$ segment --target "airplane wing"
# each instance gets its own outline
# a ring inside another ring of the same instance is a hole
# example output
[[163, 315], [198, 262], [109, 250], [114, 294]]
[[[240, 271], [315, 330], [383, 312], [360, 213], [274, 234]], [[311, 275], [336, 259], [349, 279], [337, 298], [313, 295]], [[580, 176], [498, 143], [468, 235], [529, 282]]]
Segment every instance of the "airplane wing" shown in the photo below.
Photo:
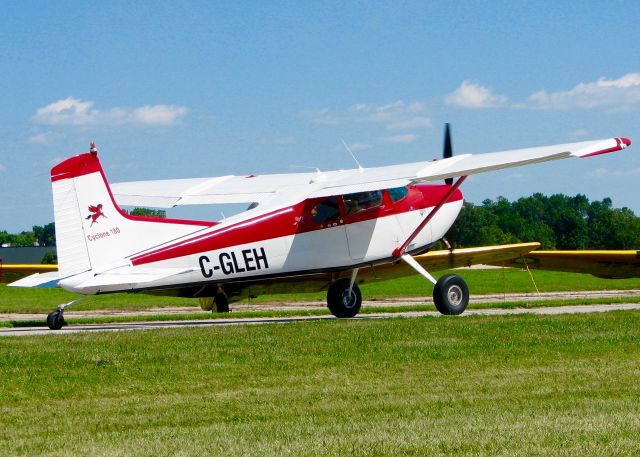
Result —
[[439, 271], [447, 269], [462, 267], [468, 267], [473, 265], [497, 263], [507, 259], [511, 259], [527, 255], [536, 249], [540, 247], [540, 243], [535, 242], [524, 243], [504, 245], [488, 246], [447, 250], [431, 251], [420, 255], [414, 256], [414, 259], [424, 267], [434, 271]]
[[281, 189], [293, 186], [303, 186], [308, 184], [316, 175], [312, 173], [293, 173], [289, 174], [276, 174], [253, 176], [237, 176], [231, 175], [219, 177], [184, 179], [143, 181], [110, 184], [111, 189], [118, 204], [132, 206], [136, 205], [163, 208], [169, 208], [181, 205], [242, 203], [260, 202], [273, 195]]
[[409, 163], [389, 166], [314, 173], [298, 173], [251, 176], [228, 176], [205, 178], [115, 183], [111, 187], [117, 202], [122, 205], [137, 205], [169, 208], [178, 205], [261, 202], [271, 197], [280, 196], [286, 201], [293, 195], [301, 199], [398, 187], [414, 183], [437, 181], [448, 178], [573, 157], [588, 157], [620, 150], [632, 144], [626, 137], [609, 139], [479, 154], [465, 154], [439, 160]]
[[57, 265], [41, 264], [4, 264], [0, 263], [0, 283], [8, 283], [20, 280], [21, 278], [38, 273], [42, 273], [57, 272]]
[[535, 269], [581, 273], [587, 273], [601, 278], [616, 279], [640, 277], [640, 251], [632, 250], [615, 250], [607, 251], [538, 251], [515, 257], [506, 262], [489, 262], [490, 264], [514, 267], [522, 267], [527, 266], [531, 269]]
[[[506, 263], [513, 259], [529, 254], [541, 245], [537, 242], [525, 243], [505, 245], [483, 246], [479, 247], [432, 251], [412, 257], [422, 266], [430, 271], [439, 271], [461, 267], [467, 267], [479, 264], [495, 264], [500, 265], [502, 261]], [[415, 270], [403, 261], [393, 263], [383, 264], [372, 266], [364, 266], [360, 268], [358, 275], [359, 280], [370, 282], [392, 279], [416, 274]], [[346, 271], [343, 277], [349, 277], [351, 271]]]

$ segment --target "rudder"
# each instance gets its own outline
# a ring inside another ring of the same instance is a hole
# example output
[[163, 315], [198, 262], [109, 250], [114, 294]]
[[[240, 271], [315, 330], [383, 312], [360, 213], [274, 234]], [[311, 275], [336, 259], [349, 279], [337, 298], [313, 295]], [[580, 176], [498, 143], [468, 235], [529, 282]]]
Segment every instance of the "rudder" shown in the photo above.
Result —
[[53, 167], [51, 174], [57, 249], [59, 270], [62, 276], [70, 276], [90, 270], [98, 270], [128, 263], [127, 257], [150, 248], [213, 225], [213, 222], [188, 221], [169, 219], [155, 219], [130, 216], [121, 210], [114, 199], [105, 176], [93, 144], [91, 151], [68, 159]]

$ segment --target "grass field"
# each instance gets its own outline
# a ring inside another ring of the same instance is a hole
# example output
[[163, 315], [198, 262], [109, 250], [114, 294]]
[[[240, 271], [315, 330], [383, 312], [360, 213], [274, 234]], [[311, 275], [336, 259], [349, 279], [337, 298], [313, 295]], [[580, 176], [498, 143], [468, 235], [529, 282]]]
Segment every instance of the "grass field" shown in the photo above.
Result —
[[[454, 271], [465, 279], [472, 294], [536, 292], [535, 287], [528, 272], [516, 269], [507, 268], [484, 270], [463, 269]], [[80, 296], [60, 289], [28, 289], [10, 288], [5, 285], [0, 285], [0, 313], [18, 312], [29, 313], [48, 313], [59, 304], [68, 302]], [[620, 280], [609, 280], [597, 278], [590, 275], [541, 271], [532, 271], [535, 282], [541, 292], [589, 290], [640, 289], [640, 278]], [[90, 297], [71, 308], [75, 310], [100, 309], [140, 309], [170, 306], [198, 306], [197, 300], [168, 297], [159, 297], [140, 294], [110, 294]], [[363, 296], [366, 300], [390, 297], [431, 297], [433, 288], [422, 276], [415, 275], [404, 278], [361, 285]], [[326, 292], [261, 296], [250, 301], [253, 303], [278, 301], [325, 300]], [[442, 272], [438, 277], [446, 273]]]
[[333, 321], [272, 325], [7, 338], [0, 339], [0, 455], [285, 455], [586, 455], [639, 455], [640, 451], [640, 312], [612, 312], [587, 315], [391, 319], [382, 321]]

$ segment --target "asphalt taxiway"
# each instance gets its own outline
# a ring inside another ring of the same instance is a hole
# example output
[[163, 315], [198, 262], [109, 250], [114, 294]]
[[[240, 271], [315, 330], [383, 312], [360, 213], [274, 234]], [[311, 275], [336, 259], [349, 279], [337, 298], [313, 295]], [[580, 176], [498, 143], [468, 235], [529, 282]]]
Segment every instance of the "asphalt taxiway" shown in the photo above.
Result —
[[[77, 324], [64, 327], [60, 330], [51, 330], [47, 328], [39, 327], [0, 328], [0, 336], [66, 335], [73, 333], [144, 330], [191, 327], [205, 327], [239, 325], [250, 325], [279, 324], [306, 321], [335, 320], [335, 317], [328, 315], [321, 316], [262, 318], [224, 318], [200, 320], [187, 320], [98, 324]], [[499, 309], [495, 308], [487, 309], [467, 309], [461, 316], [447, 316], [446, 318], [461, 318], [467, 316], [519, 315], [523, 314], [546, 315], [589, 313], [628, 310], [640, 310], [640, 303], [631, 303], [627, 304], [589, 305], [577, 305], [554, 307]], [[357, 315], [354, 320], [403, 318], [411, 318], [427, 316], [437, 317], [442, 315], [435, 311], [414, 312], [380, 313]]]

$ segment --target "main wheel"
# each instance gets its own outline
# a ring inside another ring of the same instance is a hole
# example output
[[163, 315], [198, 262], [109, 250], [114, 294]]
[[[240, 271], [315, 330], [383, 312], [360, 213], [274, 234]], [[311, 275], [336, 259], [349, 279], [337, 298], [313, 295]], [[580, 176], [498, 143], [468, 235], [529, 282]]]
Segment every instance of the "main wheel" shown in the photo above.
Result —
[[214, 307], [215, 303], [213, 297], [199, 297], [198, 300], [200, 306], [203, 311], [212, 311]]
[[361, 308], [362, 300], [362, 296], [359, 287], [354, 283], [349, 294], [350, 279], [346, 278], [342, 278], [333, 283], [329, 288], [327, 295], [327, 301], [328, 307], [333, 315], [339, 318], [348, 318], [356, 316]]
[[63, 315], [59, 309], [48, 314], [47, 319], [47, 323], [48, 327], [52, 330], [60, 330], [65, 323]]
[[216, 307], [216, 312], [219, 313], [228, 313], [229, 311], [229, 303], [228, 299], [226, 295], [222, 293], [218, 293], [214, 298], [214, 300]]
[[439, 312], [445, 315], [458, 315], [464, 312], [469, 302], [469, 293], [468, 288], [464, 280], [456, 275], [450, 274], [442, 277], [438, 280], [434, 288], [433, 295], [434, 302], [436, 307]]

